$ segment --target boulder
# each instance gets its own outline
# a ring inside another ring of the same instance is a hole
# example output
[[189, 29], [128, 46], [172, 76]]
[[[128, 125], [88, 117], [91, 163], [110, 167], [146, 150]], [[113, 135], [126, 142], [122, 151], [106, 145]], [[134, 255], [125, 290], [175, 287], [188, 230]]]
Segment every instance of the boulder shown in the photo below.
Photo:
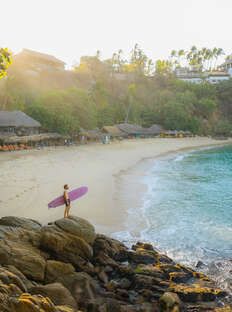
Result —
[[66, 288], [60, 283], [51, 283], [53, 284], [41, 285], [35, 286], [30, 289], [30, 293], [34, 295], [41, 295], [45, 297], [49, 297], [55, 305], [64, 305], [69, 306], [75, 308], [77, 307], [76, 303], [69, 290]]
[[128, 250], [125, 245], [124, 245], [120, 242], [114, 239], [106, 237], [107, 236], [101, 235], [97, 235], [95, 241], [93, 245], [94, 252], [94, 256], [97, 257], [100, 253], [104, 252], [104, 254], [117, 261], [127, 261], [128, 259]]
[[37, 249], [31, 245], [24, 242], [7, 240], [3, 239], [5, 240], [0, 240], [0, 264], [5, 265], [13, 265], [19, 270], [28, 278], [37, 281], [44, 281], [44, 275], [46, 263], [45, 259], [41, 255], [38, 249]]
[[7, 217], [2, 217], [0, 220], [0, 225], [14, 227], [19, 227], [23, 229], [30, 230], [37, 230], [41, 228], [41, 224], [40, 223], [36, 221], [31, 219], [18, 217], [10, 216], [5, 216]]
[[60, 229], [55, 225], [51, 225], [42, 228], [41, 232], [41, 236], [40, 247], [44, 250], [50, 253], [55, 259], [60, 260], [64, 262], [69, 262], [74, 265], [78, 267], [78, 263], [83, 260], [83, 259], [87, 261], [93, 257], [93, 251], [90, 245], [86, 241], [79, 237], [69, 233], [65, 232]]
[[70, 216], [69, 218], [65, 218], [55, 221], [55, 223], [58, 227], [64, 231], [73, 235], [81, 238], [88, 243], [91, 244], [94, 242], [96, 236], [94, 226], [87, 221], [87, 220], [74, 216]]
[[88, 301], [96, 298], [96, 296], [99, 291], [99, 287], [97, 283], [91, 276], [86, 273], [82, 272], [73, 272], [75, 273], [65, 275], [60, 278], [57, 278], [57, 282], [61, 282], [71, 293], [73, 297], [76, 301], [79, 307], [80, 306], [85, 306]]
[[47, 283], [51, 283], [55, 282], [58, 277], [60, 281], [62, 277], [63, 276], [69, 275], [75, 272], [75, 270], [72, 264], [53, 260], [48, 260], [46, 264], [45, 277], [45, 282]]
[[39, 295], [33, 295], [25, 293], [18, 298], [16, 297], [11, 297], [9, 300], [10, 311], [13, 312], [57, 312], [59, 311], [52, 302], [49, 298], [45, 298]]
[[165, 292], [161, 297], [159, 301], [160, 305], [160, 311], [163, 312], [177, 312], [181, 311], [181, 302], [177, 294], [170, 292]]
[[7, 268], [0, 267], [0, 281], [2, 284], [9, 285], [13, 285], [13, 284], [17, 286], [22, 292], [26, 292], [27, 290], [27, 288], [23, 282], [20, 278], [20, 277], [6, 269]]
[[199, 284], [171, 284], [169, 289], [172, 293], [173, 292], [177, 293], [181, 300], [185, 302], [205, 302], [214, 301], [219, 298], [226, 296], [226, 293], [220, 289], [218, 289], [215, 287], [213, 288], [205, 287]]

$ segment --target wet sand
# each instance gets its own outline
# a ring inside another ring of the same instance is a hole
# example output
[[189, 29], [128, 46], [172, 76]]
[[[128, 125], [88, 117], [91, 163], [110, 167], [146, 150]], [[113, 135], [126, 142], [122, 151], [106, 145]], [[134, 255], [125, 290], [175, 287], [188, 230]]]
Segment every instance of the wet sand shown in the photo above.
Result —
[[117, 193], [121, 192], [120, 175], [137, 164], [142, 160], [148, 158], [153, 158], [180, 151], [208, 146], [230, 144], [232, 141], [221, 141], [197, 137], [199, 138], [167, 139], [156, 138], [152, 139], [128, 140], [112, 143], [108, 145], [95, 144], [71, 147], [64, 147], [7, 153], [0, 153], [0, 217], [7, 215], [22, 216], [36, 219], [44, 223], [63, 217], [63, 207], [48, 210], [47, 203], [54, 198], [62, 194], [64, 184], [68, 183], [71, 189], [85, 184], [90, 188], [87, 195], [72, 204], [71, 213], [87, 219], [97, 226], [98, 231], [108, 233], [121, 230], [126, 212], [125, 203], [133, 198], [137, 200], [142, 189], [131, 181], [131, 192], [123, 195], [126, 199], [123, 205], [118, 198]]

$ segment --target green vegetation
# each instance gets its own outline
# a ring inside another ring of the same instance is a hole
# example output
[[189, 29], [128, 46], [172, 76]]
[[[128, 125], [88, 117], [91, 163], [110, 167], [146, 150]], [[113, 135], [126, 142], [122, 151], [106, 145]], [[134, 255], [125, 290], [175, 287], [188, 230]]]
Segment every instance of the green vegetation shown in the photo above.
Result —
[[[47, 80], [45, 71], [42, 76], [28, 78], [23, 70], [14, 72], [14, 63], [10, 68], [9, 77], [2, 87], [0, 85], [0, 109], [21, 109], [42, 123], [43, 127], [49, 131], [56, 131], [62, 133], [76, 133], [80, 128], [91, 129], [105, 125], [112, 125], [116, 123], [127, 122], [136, 123], [148, 127], [155, 123], [161, 124], [166, 128], [172, 130], [189, 130], [196, 134], [230, 135], [232, 129], [231, 125], [232, 117], [232, 80], [213, 85], [206, 82], [199, 85], [187, 83], [176, 79], [173, 73], [175, 68], [184, 64], [188, 66], [196, 66], [203, 70], [207, 70], [216, 66], [217, 59], [223, 53], [222, 49], [198, 49], [194, 46], [188, 51], [172, 51], [169, 60], [158, 60], [155, 65], [136, 44], [130, 54], [129, 60], [125, 59], [121, 50], [113, 54], [112, 58], [105, 60], [101, 60], [99, 51], [93, 56], [85, 56], [80, 59], [80, 64], [69, 71], [65, 71], [65, 81], [72, 81], [63, 85], [64, 79], [62, 75], [53, 77], [50, 72]], [[54, 87], [53, 81], [61, 83], [59, 87]], [[51, 82], [41, 86], [44, 79]]]
[[7, 48], [0, 48], [0, 78], [4, 77], [6, 75], [6, 71], [9, 66], [11, 63], [11, 54]]

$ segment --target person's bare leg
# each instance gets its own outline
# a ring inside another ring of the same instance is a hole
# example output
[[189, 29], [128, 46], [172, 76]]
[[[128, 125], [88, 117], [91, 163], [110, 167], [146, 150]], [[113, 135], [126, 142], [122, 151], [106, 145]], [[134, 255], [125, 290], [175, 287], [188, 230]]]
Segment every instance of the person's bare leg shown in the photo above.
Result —
[[67, 209], [67, 217], [69, 217], [69, 214], [71, 206], [68, 206]]
[[68, 207], [66, 205], [64, 213], [64, 218], [68, 217], [67, 216], [67, 209]]

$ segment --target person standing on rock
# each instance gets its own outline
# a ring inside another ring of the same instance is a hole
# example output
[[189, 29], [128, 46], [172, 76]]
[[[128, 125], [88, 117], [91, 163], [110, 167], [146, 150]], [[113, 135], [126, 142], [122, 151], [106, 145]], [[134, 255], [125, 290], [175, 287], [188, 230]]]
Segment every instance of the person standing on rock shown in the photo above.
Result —
[[63, 193], [65, 205], [64, 218], [68, 218], [69, 217], [69, 213], [71, 206], [71, 204], [68, 192], [69, 188], [68, 184], [65, 184], [64, 187], [64, 195]]

